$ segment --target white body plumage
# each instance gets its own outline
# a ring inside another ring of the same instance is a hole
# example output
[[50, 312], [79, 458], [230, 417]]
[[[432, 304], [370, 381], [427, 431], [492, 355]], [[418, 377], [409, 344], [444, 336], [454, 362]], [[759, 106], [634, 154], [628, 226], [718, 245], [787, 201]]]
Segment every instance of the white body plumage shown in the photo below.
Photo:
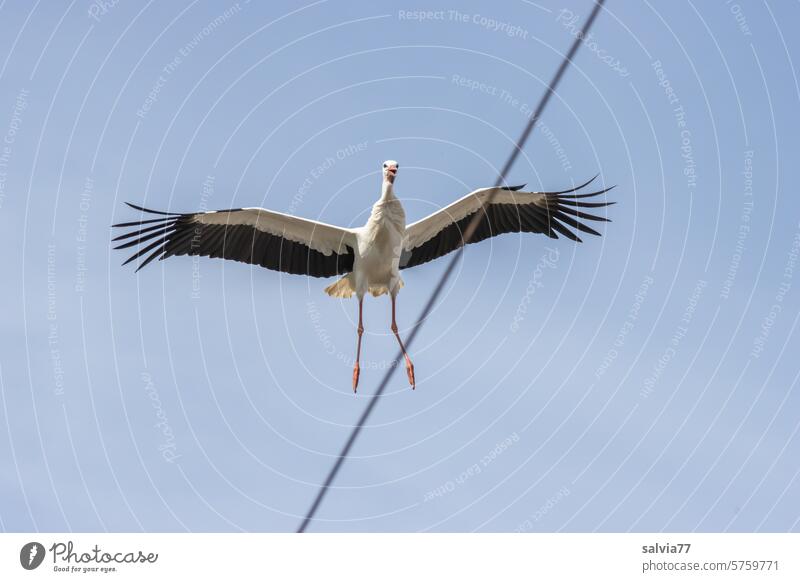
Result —
[[354, 260], [353, 271], [326, 289], [329, 295], [337, 297], [350, 297], [355, 293], [360, 300], [368, 292], [375, 296], [379, 296], [388, 293], [395, 297], [403, 285], [399, 267], [405, 235], [406, 216], [401, 202], [394, 193], [393, 181], [398, 167], [396, 162], [389, 160], [384, 165], [384, 178], [381, 197], [373, 206], [370, 217], [364, 226], [354, 230], [357, 243]]

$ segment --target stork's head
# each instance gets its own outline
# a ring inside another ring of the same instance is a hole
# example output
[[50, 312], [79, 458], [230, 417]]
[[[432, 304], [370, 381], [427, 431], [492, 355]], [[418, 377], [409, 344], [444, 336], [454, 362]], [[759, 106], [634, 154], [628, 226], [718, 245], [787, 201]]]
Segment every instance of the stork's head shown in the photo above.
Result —
[[383, 163], [383, 173], [384, 181], [388, 181], [389, 183], [393, 183], [397, 174], [399, 168], [399, 164], [393, 160], [388, 160]]

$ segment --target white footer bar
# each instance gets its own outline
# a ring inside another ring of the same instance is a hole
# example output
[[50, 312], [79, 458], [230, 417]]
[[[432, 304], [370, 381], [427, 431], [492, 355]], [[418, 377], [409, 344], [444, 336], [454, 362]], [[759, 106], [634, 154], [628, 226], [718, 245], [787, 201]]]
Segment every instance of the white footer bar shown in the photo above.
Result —
[[365, 580], [416, 582], [422, 580], [639, 580], [800, 581], [800, 534], [353, 534], [85, 534], [47, 533], [43, 534], [0, 534], [0, 580], [176, 580], [224, 578], [228, 580], [314, 580], [355, 582]]

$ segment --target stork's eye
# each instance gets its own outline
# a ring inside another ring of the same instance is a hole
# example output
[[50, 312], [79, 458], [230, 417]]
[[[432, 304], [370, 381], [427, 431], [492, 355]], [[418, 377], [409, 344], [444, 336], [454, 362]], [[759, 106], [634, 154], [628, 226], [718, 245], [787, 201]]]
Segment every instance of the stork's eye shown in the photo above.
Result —
[[387, 166], [387, 164], [384, 163], [383, 166], [385, 169]]

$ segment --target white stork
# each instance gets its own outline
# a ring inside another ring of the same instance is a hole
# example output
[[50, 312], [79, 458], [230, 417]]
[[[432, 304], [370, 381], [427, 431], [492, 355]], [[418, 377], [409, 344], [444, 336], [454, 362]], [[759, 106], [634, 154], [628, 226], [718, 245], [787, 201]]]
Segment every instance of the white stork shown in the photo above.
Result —
[[362, 309], [364, 295], [369, 292], [376, 297], [387, 293], [391, 296], [392, 316], [391, 328], [402, 350], [411, 387], [415, 388], [414, 367], [399, 336], [396, 320], [396, 297], [403, 284], [399, 270], [420, 265], [454, 251], [464, 243], [462, 234], [476, 212], [483, 212], [483, 219], [469, 242], [474, 243], [499, 234], [514, 232], [534, 232], [558, 239], [558, 233], [580, 243], [580, 238], [568, 228], [596, 235], [600, 234], [577, 220], [609, 221], [604, 217], [589, 214], [579, 209], [604, 207], [614, 202], [586, 202], [579, 199], [601, 195], [611, 188], [583, 194], [576, 193], [595, 179], [574, 188], [558, 192], [522, 192], [522, 186], [478, 189], [425, 218], [407, 226], [403, 206], [393, 190], [399, 166], [394, 160], [384, 161], [381, 197], [373, 206], [369, 219], [362, 228], [345, 228], [260, 208], [243, 208], [195, 213], [173, 213], [154, 211], [128, 203], [134, 209], [162, 217], [112, 225], [134, 229], [113, 239], [122, 242], [115, 249], [138, 247], [136, 252], [123, 265], [142, 257], [137, 271], [156, 258], [160, 260], [175, 255], [195, 255], [236, 260], [283, 272], [318, 277], [344, 276], [324, 290], [329, 296], [347, 298], [357, 295], [359, 315], [357, 349], [352, 381], [353, 389], [357, 389], [360, 372], [359, 362], [363, 327]]

